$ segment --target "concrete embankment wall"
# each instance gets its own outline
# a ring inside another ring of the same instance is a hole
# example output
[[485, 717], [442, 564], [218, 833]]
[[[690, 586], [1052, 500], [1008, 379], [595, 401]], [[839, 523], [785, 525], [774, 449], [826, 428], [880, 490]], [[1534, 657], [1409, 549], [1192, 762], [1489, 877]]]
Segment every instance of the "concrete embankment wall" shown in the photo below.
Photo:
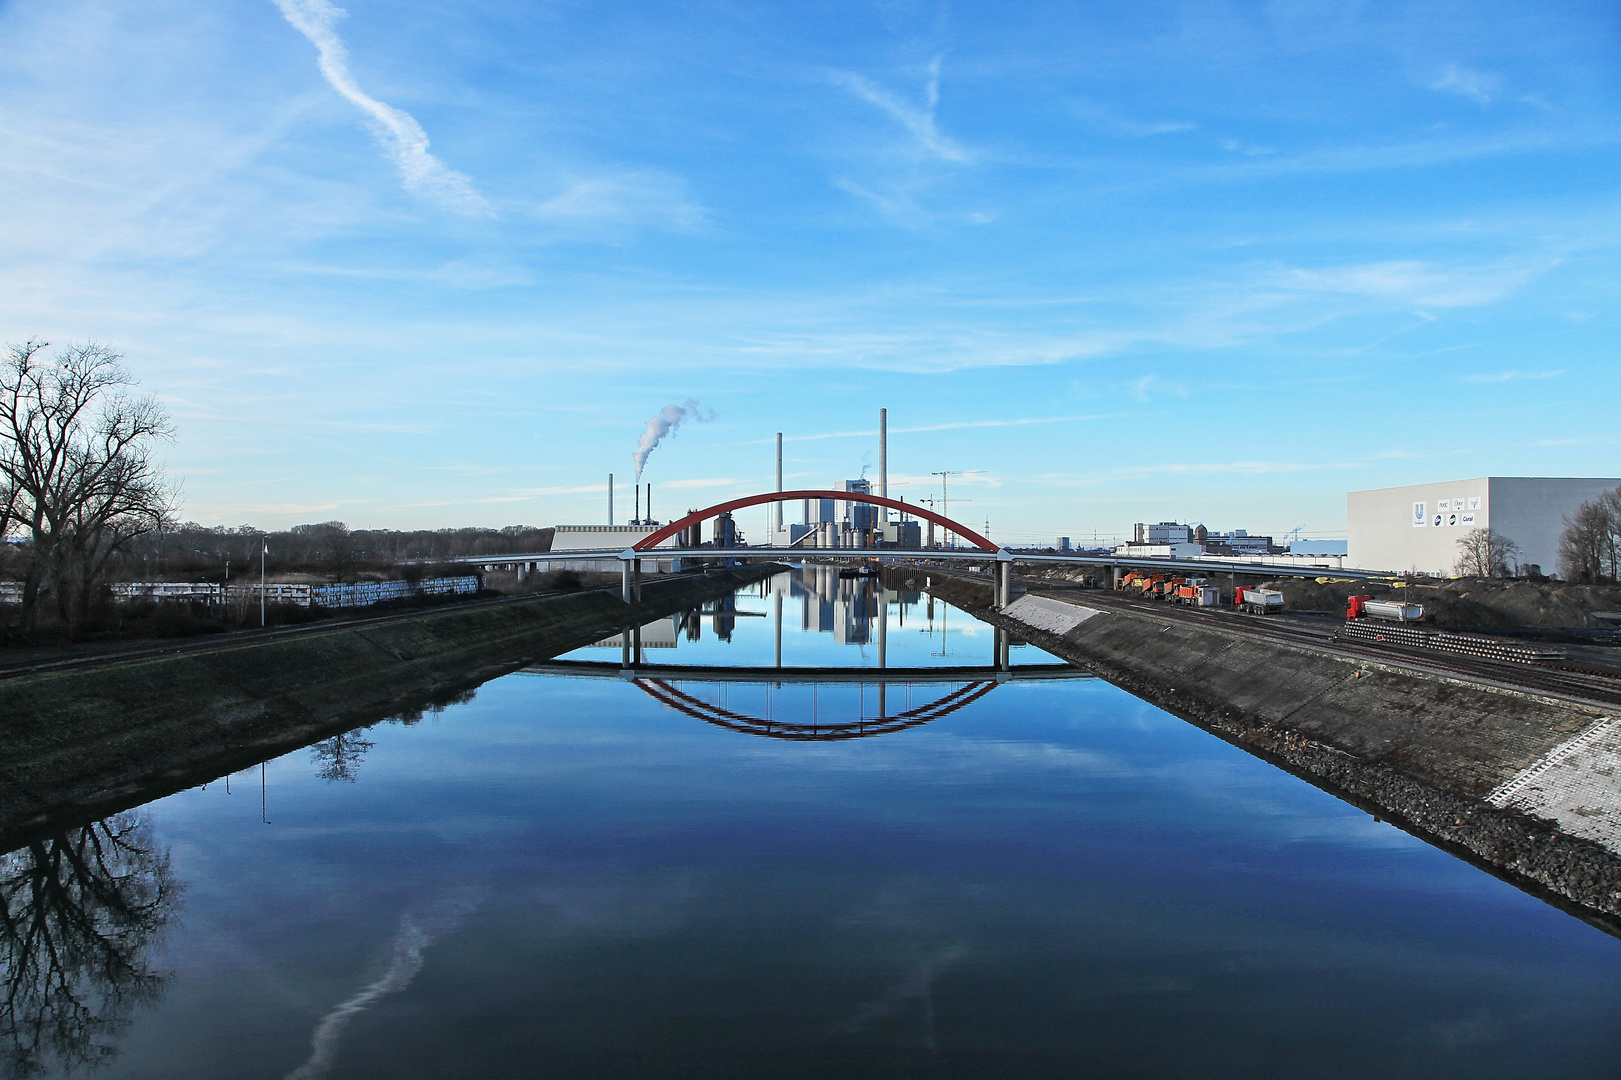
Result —
[[443, 703], [489, 679], [715, 597], [775, 571], [751, 567], [721, 574], [646, 582], [641, 603], [627, 607], [613, 592], [597, 591], [429, 611], [418, 615], [324, 629], [317, 624], [299, 633], [222, 641], [218, 648], [0, 679], [0, 851], [9, 850], [16, 840], [71, 818], [93, 820], [362, 725]]
[[[990, 584], [957, 575], [892, 570], [895, 586], [921, 587], [1078, 665], [1138, 696], [1606, 929], [1621, 935], [1621, 860], [1613, 844], [1580, 835], [1555, 821], [1504, 805], [1500, 793], [1581, 734], [1604, 727], [1602, 710], [1341, 656], [1320, 648], [1296, 647], [1244, 633], [1242, 625], [1201, 627], [1154, 616], [1085, 606], [1085, 592], [1018, 598], [1005, 613], [989, 610]], [[1615, 814], [1621, 807], [1578, 808], [1578, 812]]]

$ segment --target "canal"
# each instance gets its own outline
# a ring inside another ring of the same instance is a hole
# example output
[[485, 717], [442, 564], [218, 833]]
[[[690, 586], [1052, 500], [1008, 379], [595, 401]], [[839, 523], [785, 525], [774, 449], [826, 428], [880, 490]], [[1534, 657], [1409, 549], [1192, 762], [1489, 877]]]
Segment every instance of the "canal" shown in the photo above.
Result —
[[811, 567], [484, 685], [463, 701], [354, 732], [0, 857], [6, 923], [0, 929], [0, 1059], [12, 1075], [172, 1078], [1097, 1076], [1104, 1077], [1614, 1077], [1621, 1068], [1621, 942], [1114, 688], [929, 597]]

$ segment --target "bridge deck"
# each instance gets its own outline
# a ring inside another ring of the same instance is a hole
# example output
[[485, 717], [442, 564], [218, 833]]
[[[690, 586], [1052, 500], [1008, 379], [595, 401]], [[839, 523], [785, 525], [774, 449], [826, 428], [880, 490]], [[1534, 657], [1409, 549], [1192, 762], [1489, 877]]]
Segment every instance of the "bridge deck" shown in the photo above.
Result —
[[626, 667], [616, 662], [592, 661], [553, 661], [526, 666], [520, 673], [536, 675], [565, 675], [616, 679], [641, 678], [665, 680], [765, 684], [792, 683], [905, 684], [941, 684], [1002, 681], [1035, 681], [1092, 679], [1094, 674], [1069, 664], [1015, 665], [1005, 669], [988, 666], [908, 668], [788, 667], [712, 667], [692, 665], [643, 664]]
[[[1237, 574], [1254, 577], [1326, 577], [1359, 580], [1399, 577], [1391, 572], [1327, 565], [1282, 565], [1169, 558], [1084, 555], [1030, 554], [1010, 551], [990, 552], [961, 549], [816, 549], [752, 547], [725, 549], [656, 548], [636, 553], [636, 557], [646, 561], [681, 559], [706, 560], [765, 560], [785, 563], [853, 559], [923, 563], [995, 564], [1001, 560], [1021, 564], [1051, 564], [1183, 572], [1198, 575]], [[576, 551], [456, 557], [435, 562], [495, 566], [518, 563], [575, 560], [625, 560], [628, 554], [622, 549], [590, 549]]]

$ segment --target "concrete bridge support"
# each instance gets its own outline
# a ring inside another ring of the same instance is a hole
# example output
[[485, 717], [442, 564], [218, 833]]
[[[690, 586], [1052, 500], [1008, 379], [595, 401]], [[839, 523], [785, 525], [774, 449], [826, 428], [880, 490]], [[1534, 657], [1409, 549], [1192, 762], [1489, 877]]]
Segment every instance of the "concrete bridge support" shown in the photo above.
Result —
[[640, 602], [642, 598], [642, 578], [641, 559], [634, 554], [633, 549], [628, 549], [620, 555], [622, 571], [621, 598], [624, 603]]

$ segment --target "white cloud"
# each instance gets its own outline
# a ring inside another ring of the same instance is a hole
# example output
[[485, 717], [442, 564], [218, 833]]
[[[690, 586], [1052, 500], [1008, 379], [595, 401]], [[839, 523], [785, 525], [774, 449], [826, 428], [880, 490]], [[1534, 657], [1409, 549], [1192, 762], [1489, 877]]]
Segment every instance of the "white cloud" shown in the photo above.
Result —
[[1414, 260], [1362, 264], [1316, 270], [1290, 269], [1274, 281], [1279, 287], [1365, 296], [1395, 301], [1412, 308], [1443, 308], [1475, 306], [1500, 299], [1518, 288], [1545, 267], [1503, 263], [1469, 267], [1442, 267]]
[[561, 192], [535, 206], [536, 217], [557, 223], [592, 226], [653, 224], [679, 229], [691, 229], [701, 224], [705, 216], [703, 209], [689, 200], [682, 180], [654, 170], [636, 170], [572, 180]]
[[721, 478], [694, 478], [666, 481], [662, 483], [660, 487], [679, 489], [721, 487], [737, 484], [739, 480], [729, 477]]
[[1155, 395], [1169, 395], [1181, 398], [1190, 396], [1187, 388], [1179, 384], [1168, 383], [1153, 374], [1140, 377], [1129, 384], [1138, 401], [1148, 402]]
[[1219, 146], [1226, 151], [1251, 157], [1266, 156], [1276, 152], [1270, 148], [1244, 143], [1228, 138], [1219, 141]]
[[912, 134], [920, 147], [939, 158], [956, 163], [967, 163], [971, 155], [958, 143], [940, 132], [936, 120], [939, 91], [940, 58], [936, 57], [929, 66], [929, 75], [925, 88], [925, 105], [920, 108], [861, 75], [845, 72], [835, 72], [834, 81], [888, 114]]
[[474, 190], [468, 177], [450, 169], [429, 152], [429, 139], [415, 118], [370, 96], [360, 89], [349, 69], [346, 47], [334, 28], [335, 21], [347, 13], [324, 0], [274, 0], [286, 20], [318, 48], [320, 71], [332, 87], [368, 115], [375, 131], [399, 169], [404, 186], [413, 193], [465, 214], [491, 214], [490, 204]]
[[1140, 121], [1122, 117], [1101, 104], [1085, 99], [1077, 99], [1069, 103], [1072, 112], [1083, 122], [1100, 134], [1119, 137], [1142, 138], [1193, 130], [1197, 125], [1190, 121]]
[[[1092, 414], [1071, 416], [946, 422], [933, 424], [890, 428], [892, 434], [924, 433], [945, 431], [986, 428], [1020, 427], [1036, 425], [1073, 423], [1111, 418], [1115, 415]], [[785, 441], [792, 442], [845, 438], [869, 438], [877, 435], [876, 429], [868, 429], [793, 435], [785, 436]], [[771, 440], [755, 440], [748, 445], [765, 445]]]
[[1522, 380], [1539, 380], [1560, 377], [1565, 373], [1563, 369], [1556, 370], [1525, 372], [1512, 370], [1493, 373], [1479, 373], [1463, 376], [1462, 381], [1473, 384], [1488, 384]]
[[1430, 89], [1469, 98], [1482, 105], [1489, 104], [1498, 93], [1500, 82], [1495, 76], [1460, 66], [1456, 64], [1450, 64], [1429, 84]]

